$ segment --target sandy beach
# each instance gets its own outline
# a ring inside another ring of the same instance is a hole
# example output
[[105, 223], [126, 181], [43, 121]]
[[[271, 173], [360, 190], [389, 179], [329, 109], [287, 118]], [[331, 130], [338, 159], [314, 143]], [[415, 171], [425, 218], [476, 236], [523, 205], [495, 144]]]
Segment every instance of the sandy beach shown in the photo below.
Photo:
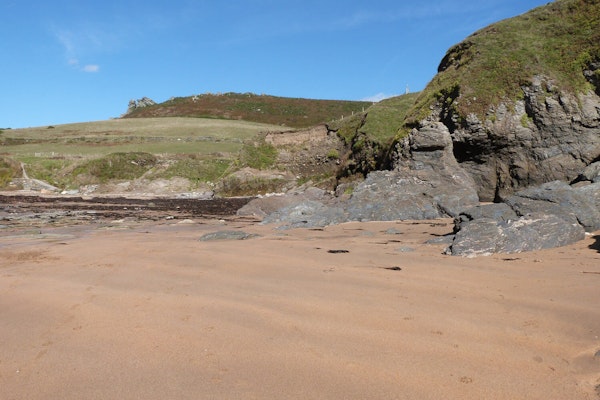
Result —
[[[477, 399], [600, 399], [600, 231], [571, 246], [536, 252], [473, 258], [443, 256], [444, 244], [426, 245], [425, 241], [452, 231], [452, 220], [405, 222], [349, 223], [318, 230], [281, 230], [251, 222], [212, 220], [145, 222], [116, 221], [111, 224], [1, 231], [0, 242], [0, 399]], [[199, 241], [200, 236], [225, 229], [261, 235], [247, 240]]]

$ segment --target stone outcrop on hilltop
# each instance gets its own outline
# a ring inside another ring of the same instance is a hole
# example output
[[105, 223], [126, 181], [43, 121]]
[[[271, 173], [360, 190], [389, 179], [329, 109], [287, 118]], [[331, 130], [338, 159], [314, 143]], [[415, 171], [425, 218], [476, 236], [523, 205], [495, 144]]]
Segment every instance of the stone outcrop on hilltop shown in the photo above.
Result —
[[137, 109], [146, 107], [154, 105], [158, 104], [157, 103], [151, 99], [147, 97], [143, 97], [141, 98], [136, 100], [134, 99], [130, 100], [128, 104], [128, 108], [126, 113], [124, 114], [126, 115]]

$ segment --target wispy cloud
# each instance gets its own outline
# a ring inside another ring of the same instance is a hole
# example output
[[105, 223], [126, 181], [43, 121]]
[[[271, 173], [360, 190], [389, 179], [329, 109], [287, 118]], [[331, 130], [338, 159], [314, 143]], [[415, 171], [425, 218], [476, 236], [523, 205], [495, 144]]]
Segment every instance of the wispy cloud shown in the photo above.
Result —
[[83, 65], [82, 71], [90, 73], [94, 73], [99, 72], [101, 66], [93, 64], [89, 64], [84, 66]]
[[114, 36], [97, 29], [84, 28], [64, 29], [53, 28], [52, 32], [55, 38], [61, 46], [63, 50], [63, 55], [68, 65], [77, 70], [90, 73], [95, 73], [100, 71], [100, 66], [95, 63], [88, 63], [81, 60], [84, 59], [95, 58], [100, 53], [104, 53], [110, 51], [115, 47], [117, 40]]
[[64, 56], [66, 61], [69, 66], [80, 71], [87, 72], [96, 72], [100, 71], [100, 66], [96, 64], [82, 64], [80, 60], [81, 56], [88, 57], [88, 53], [94, 53], [92, 50], [100, 45], [98, 39], [83, 32], [77, 32], [72, 30], [60, 29], [54, 29], [54, 35], [56, 39], [62, 47]]

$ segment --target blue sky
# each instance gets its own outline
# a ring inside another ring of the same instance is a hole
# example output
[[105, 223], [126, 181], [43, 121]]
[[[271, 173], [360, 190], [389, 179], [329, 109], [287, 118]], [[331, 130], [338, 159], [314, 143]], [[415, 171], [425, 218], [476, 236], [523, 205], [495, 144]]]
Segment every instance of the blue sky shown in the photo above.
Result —
[[146, 96], [158, 102], [174, 97], [211, 92], [249, 92], [291, 97], [356, 100], [373, 100], [405, 92], [407, 84], [411, 91], [421, 91], [434, 76], [439, 63], [448, 48], [482, 27], [547, 3], [549, 0], [428, 0], [412, 1], [390, 0], [250, 0], [242, 1], [186, 0], [102, 1], [90, 0], [3, 0], [0, 5], [3, 21], [0, 25], [0, 51], [3, 57], [0, 67], [0, 126], [13, 128], [101, 120], [117, 117], [126, 111], [128, 101]]

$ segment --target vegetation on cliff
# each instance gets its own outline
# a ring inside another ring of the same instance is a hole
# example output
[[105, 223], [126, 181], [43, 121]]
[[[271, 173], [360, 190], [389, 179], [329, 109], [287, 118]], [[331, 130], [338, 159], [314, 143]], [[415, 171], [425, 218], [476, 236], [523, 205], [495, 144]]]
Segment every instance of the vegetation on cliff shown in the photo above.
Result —
[[[483, 118], [490, 107], [506, 100], [513, 101], [523, 97], [522, 86], [528, 85], [535, 76], [542, 75], [548, 78], [562, 90], [573, 92], [585, 92], [592, 90], [600, 72], [594, 65], [600, 62], [600, 0], [557, 0], [549, 4], [532, 10], [522, 15], [495, 23], [475, 33], [462, 42], [449, 49], [439, 66], [438, 73], [419, 97], [407, 117], [407, 127], [412, 126], [430, 114], [435, 105], [455, 111], [459, 116], [464, 117], [471, 113]], [[588, 76], [583, 75], [588, 70]], [[593, 76], [589, 75], [590, 68]]]

